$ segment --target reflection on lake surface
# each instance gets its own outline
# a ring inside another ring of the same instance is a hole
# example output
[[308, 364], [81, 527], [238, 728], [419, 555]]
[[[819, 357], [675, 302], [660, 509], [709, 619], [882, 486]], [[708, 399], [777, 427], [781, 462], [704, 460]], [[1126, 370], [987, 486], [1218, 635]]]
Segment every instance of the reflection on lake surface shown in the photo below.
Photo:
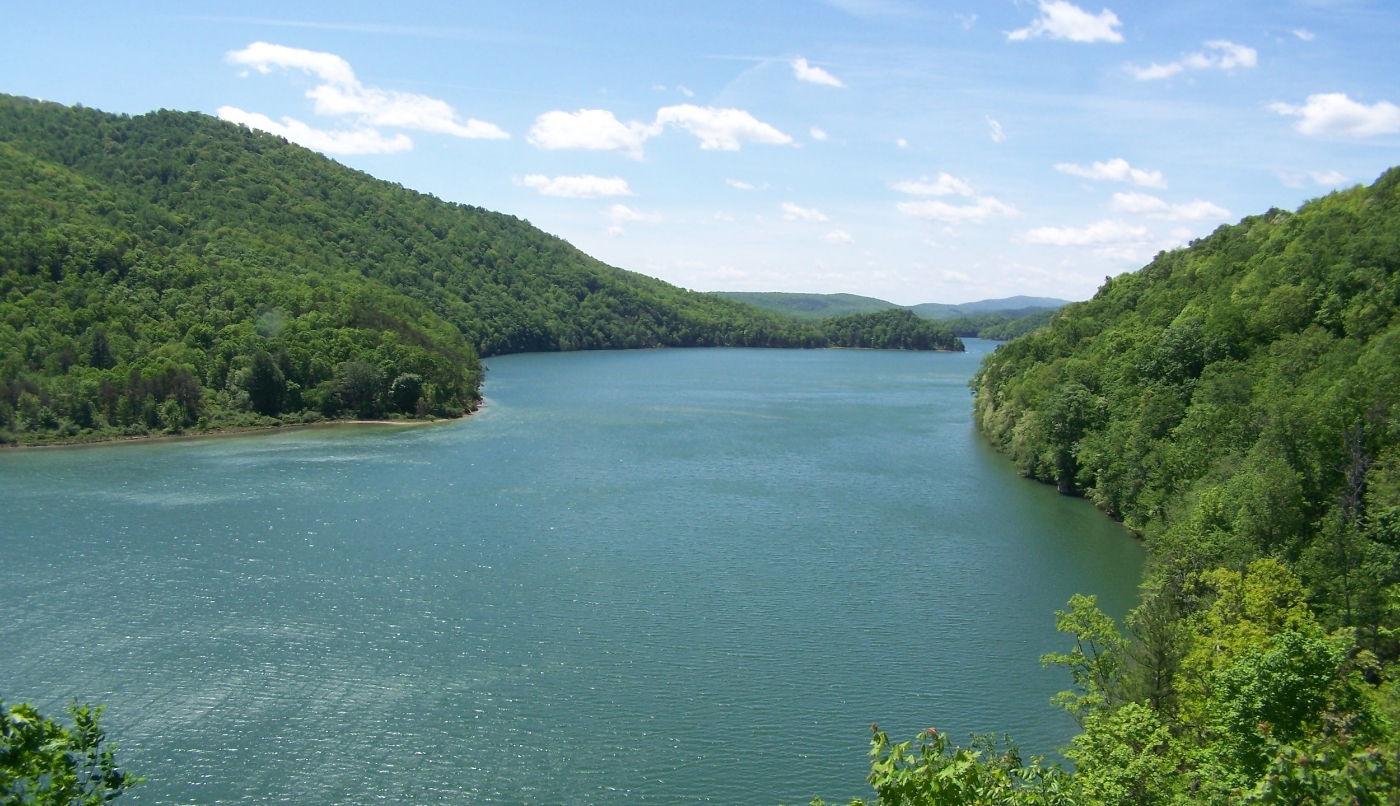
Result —
[[1118, 617], [1131, 607], [1144, 555], [1138, 543], [1087, 504], [1022, 479], [974, 433], [966, 382], [989, 343], [970, 340], [968, 355], [853, 351], [673, 350], [508, 356], [490, 360], [485, 410], [463, 421], [425, 427], [351, 426], [221, 438], [0, 453], [0, 696], [58, 713], [71, 697], [109, 704], [105, 720], [128, 768], [149, 778], [133, 799], [147, 804], [282, 801], [293, 803], [794, 803], [865, 795], [867, 728], [874, 720], [900, 740], [931, 724], [960, 738], [972, 731], [1010, 731], [1031, 752], [1063, 745], [1074, 725], [1046, 701], [1068, 681], [1038, 664], [1039, 654], [1063, 647], [1052, 617], [1073, 592], [1094, 593]]

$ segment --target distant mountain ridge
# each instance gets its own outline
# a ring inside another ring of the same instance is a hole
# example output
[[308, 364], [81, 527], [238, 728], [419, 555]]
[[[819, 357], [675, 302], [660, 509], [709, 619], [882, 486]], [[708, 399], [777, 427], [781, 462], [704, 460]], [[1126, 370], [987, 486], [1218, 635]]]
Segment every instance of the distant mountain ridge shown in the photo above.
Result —
[[924, 318], [941, 319], [991, 314], [1011, 316], [1014, 311], [1026, 316], [1048, 309], [1055, 310], [1067, 305], [1071, 301], [1056, 298], [1034, 297], [1020, 295], [1011, 297], [998, 299], [988, 299], [958, 304], [924, 303], [908, 307]]
[[987, 299], [958, 304], [926, 303], [910, 306], [902, 306], [881, 299], [849, 294], [831, 294], [768, 292], [716, 292], [718, 296], [741, 302], [800, 321], [814, 322], [832, 317], [900, 308], [911, 310], [921, 318], [945, 323], [958, 336], [1006, 340], [1032, 331], [1046, 324], [1055, 312], [1070, 302], [1062, 299], [1019, 295], [1000, 299]]

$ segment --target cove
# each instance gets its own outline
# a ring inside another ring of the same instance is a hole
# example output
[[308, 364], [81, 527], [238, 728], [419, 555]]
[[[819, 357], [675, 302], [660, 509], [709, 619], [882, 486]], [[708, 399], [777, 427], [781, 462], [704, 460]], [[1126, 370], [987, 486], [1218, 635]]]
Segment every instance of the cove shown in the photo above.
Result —
[[1023, 479], [974, 432], [967, 381], [991, 343], [968, 339], [968, 353], [708, 349], [518, 355], [491, 359], [483, 411], [459, 422], [411, 429], [353, 426], [191, 440], [0, 452], [0, 695], [57, 715], [71, 697], [108, 704], [104, 721], [129, 769], [148, 778], [134, 802], [792, 804], [864, 796], [869, 723], [876, 721], [898, 741], [932, 725], [965, 742], [968, 732], [1011, 732], [1027, 754], [1055, 750], [1073, 734], [1073, 723], [1047, 701], [1068, 679], [1039, 665], [1038, 655], [1066, 647], [1052, 619], [1073, 592], [1093, 593], [1119, 619], [1133, 604], [1144, 555], [1139, 543], [1088, 504]]

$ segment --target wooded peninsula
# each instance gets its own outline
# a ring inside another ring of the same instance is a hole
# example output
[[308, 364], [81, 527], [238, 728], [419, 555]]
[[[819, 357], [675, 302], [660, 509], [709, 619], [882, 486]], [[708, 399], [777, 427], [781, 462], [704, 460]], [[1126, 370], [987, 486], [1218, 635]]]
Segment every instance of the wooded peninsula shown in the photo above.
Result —
[[163, 111], [132, 117], [0, 95], [0, 443], [41, 444], [349, 419], [458, 417], [479, 405], [483, 357], [516, 352], [702, 346], [962, 350], [951, 329], [904, 311], [886, 311], [805, 324], [715, 295], [686, 291], [656, 279], [608, 266], [515, 217], [442, 201], [363, 174], [285, 140], [200, 114]]

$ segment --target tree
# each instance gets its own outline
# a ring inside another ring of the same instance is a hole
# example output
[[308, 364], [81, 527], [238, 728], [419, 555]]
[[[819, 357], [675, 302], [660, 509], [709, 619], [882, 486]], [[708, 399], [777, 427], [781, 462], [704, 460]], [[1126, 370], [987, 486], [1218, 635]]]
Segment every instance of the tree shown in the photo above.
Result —
[[415, 414], [423, 389], [423, 380], [421, 376], [413, 373], [405, 373], [395, 378], [390, 387], [389, 397], [394, 409], [397, 411], [409, 414]]
[[1069, 611], [1056, 611], [1056, 626], [1058, 631], [1074, 635], [1076, 644], [1069, 653], [1049, 653], [1040, 658], [1045, 666], [1057, 665], [1066, 667], [1071, 673], [1076, 689], [1059, 693], [1051, 702], [1070, 712], [1081, 726], [1091, 711], [1100, 708], [1111, 708], [1117, 704], [1120, 685], [1125, 666], [1127, 643], [1117, 630], [1114, 621], [1097, 608], [1097, 597], [1076, 594], [1069, 600]]
[[1075, 781], [1090, 802], [1107, 806], [1146, 806], [1153, 803], [1165, 803], [1177, 773], [1178, 762], [1174, 756], [1170, 731], [1153, 710], [1137, 703], [1129, 702], [1114, 711], [1102, 710], [1091, 712], [1084, 721], [1085, 732], [1075, 737], [1065, 753], [1076, 764]]
[[380, 393], [383, 383], [383, 376], [379, 369], [373, 365], [362, 361], [352, 361], [341, 364], [337, 369], [336, 393], [341, 404], [361, 417], [372, 417], [378, 414]]
[[101, 806], [116, 799], [141, 780], [131, 778], [116, 765], [113, 746], [105, 744], [106, 734], [98, 724], [102, 708], [74, 703], [67, 709], [74, 721], [73, 728], [66, 728], [54, 721], [43, 717], [32, 707], [22, 703], [8, 708], [0, 701], [0, 803], [39, 806]]
[[245, 370], [241, 384], [249, 396], [253, 409], [264, 416], [275, 416], [281, 412], [287, 396], [287, 382], [285, 376], [269, 354], [261, 349], [252, 353], [250, 366]]

